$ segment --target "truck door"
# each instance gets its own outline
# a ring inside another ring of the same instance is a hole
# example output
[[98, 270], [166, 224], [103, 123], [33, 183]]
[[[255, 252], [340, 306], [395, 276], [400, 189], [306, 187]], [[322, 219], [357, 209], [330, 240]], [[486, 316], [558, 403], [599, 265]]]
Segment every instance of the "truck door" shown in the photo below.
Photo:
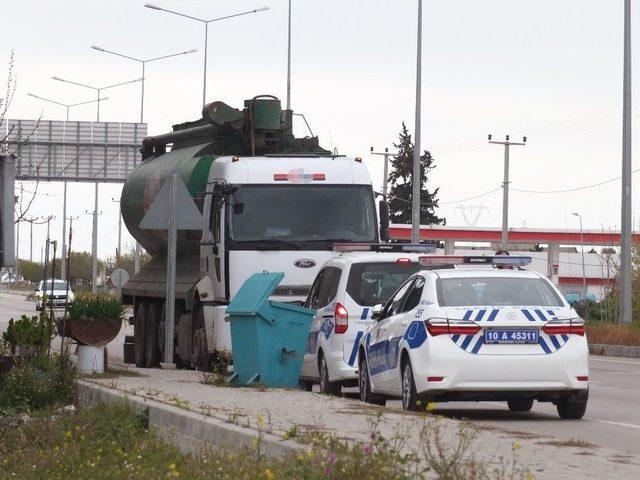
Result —
[[203, 268], [212, 281], [214, 292], [214, 296], [216, 300], [226, 300], [225, 283], [225, 256], [224, 233], [224, 211], [222, 197], [215, 194], [215, 185], [210, 185], [211, 190], [206, 197], [205, 206], [205, 216], [208, 209], [208, 224], [205, 232], [203, 232], [203, 244], [201, 252]]

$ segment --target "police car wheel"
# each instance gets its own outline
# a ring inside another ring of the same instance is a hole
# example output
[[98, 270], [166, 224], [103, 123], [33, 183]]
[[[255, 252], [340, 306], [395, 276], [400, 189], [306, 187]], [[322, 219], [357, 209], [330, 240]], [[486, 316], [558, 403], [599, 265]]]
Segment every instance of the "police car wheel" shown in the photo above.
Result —
[[337, 396], [341, 394], [341, 385], [336, 382], [330, 382], [328, 368], [325, 357], [321, 354], [319, 359], [320, 381], [320, 392], [326, 394]]
[[386, 398], [382, 397], [372, 394], [371, 389], [368, 371], [368, 367], [365, 359], [361, 359], [359, 362], [359, 385], [360, 399], [362, 402], [384, 406], [385, 406], [386, 402]]
[[415, 411], [419, 409], [418, 405], [417, 394], [410, 362], [408, 360], [403, 367], [402, 380], [402, 399], [403, 409], [406, 410]]
[[581, 419], [584, 415], [586, 411], [587, 404], [587, 400], [576, 402], [571, 402], [566, 400], [561, 402], [556, 405], [559, 416], [563, 419]]
[[508, 400], [507, 403], [508, 407], [511, 412], [527, 412], [531, 410], [533, 405], [533, 399], [515, 399], [513, 400]]

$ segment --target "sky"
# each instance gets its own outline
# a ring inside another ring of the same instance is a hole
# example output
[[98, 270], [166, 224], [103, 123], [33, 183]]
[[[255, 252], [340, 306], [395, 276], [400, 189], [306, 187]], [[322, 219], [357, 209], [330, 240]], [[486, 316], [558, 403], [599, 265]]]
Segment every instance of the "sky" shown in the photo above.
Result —
[[[423, 0], [422, 147], [431, 150], [437, 164], [429, 179], [429, 187], [439, 189], [439, 214], [452, 226], [499, 226], [501, 222], [503, 147], [486, 143], [489, 132], [498, 140], [510, 133], [512, 140], [527, 136], [527, 146], [511, 149], [510, 225], [514, 227], [576, 229], [580, 226], [573, 212], [581, 213], [585, 229], [617, 229], [620, 223], [620, 180], [575, 190], [619, 177], [621, 162], [623, 0]], [[141, 66], [135, 62], [90, 49], [91, 44], [143, 59], [194, 49], [198, 52], [147, 64], [145, 90], [145, 120], [152, 135], [169, 131], [172, 124], [200, 118], [202, 90], [204, 26], [198, 22], [144, 7], [144, 0], [69, 1], [2, 0], [3, 38], [0, 44], [0, 72], [5, 70], [12, 49], [16, 55], [17, 89], [8, 118], [63, 120], [65, 109], [33, 99], [27, 92], [67, 103], [94, 99], [93, 91], [53, 80], [51, 75], [100, 86], [140, 78]], [[403, 122], [414, 132], [415, 98], [417, 0], [292, 0], [292, 108], [305, 115], [324, 148], [336, 148], [340, 154], [363, 157], [378, 190], [382, 182], [382, 158], [369, 156], [370, 146], [393, 149]], [[235, 107], [258, 93], [286, 97], [287, 0], [154, 0], [154, 4], [198, 17], [214, 18], [265, 6], [271, 10], [213, 23], [209, 27], [207, 101], [222, 100]], [[117, 240], [119, 184], [100, 186], [98, 256], [114, 256]], [[102, 121], [138, 122], [140, 113], [140, 86], [135, 84], [110, 90], [100, 108]], [[74, 249], [91, 250], [91, 216], [84, 212], [93, 209], [93, 188], [86, 184], [69, 184], [69, 215], [77, 216]], [[40, 184], [30, 215], [57, 215], [51, 224], [53, 235], [62, 236], [62, 183]], [[72, 108], [70, 120], [94, 120], [95, 105]], [[46, 228], [35, 225], [33, 260], [39, 260]], [[29, 228], [21, 226], [20, 258], [29, 258]], [[633, 10], [632, 29], [640, 24], [640, 9]], [[638, 122], [638, 93], [634, 94], [634, 122]], [[131, 246], [134, 242], [123, 227], [123, 244]], [[640, 47], [633, 50], [633, 65], [639, 65]], [[640, 188], [634, 188], [634, 206], [640, 199]], [[633, 91], [638, 92], [640, 76], [634, 76]], [[633, 151], [637, 153], [638, 135], [633, 140]], [[297, 134], [306, 133], [302, 126], [296, 125]]]

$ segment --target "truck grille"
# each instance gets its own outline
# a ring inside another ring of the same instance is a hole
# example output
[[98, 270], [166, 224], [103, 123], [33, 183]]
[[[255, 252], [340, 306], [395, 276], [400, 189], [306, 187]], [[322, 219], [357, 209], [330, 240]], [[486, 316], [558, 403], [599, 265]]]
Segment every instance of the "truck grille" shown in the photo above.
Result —
[[280, 285], [274, 290], [273, 295], [276, 296], [307, 296], [310, 290], [310, 285]]

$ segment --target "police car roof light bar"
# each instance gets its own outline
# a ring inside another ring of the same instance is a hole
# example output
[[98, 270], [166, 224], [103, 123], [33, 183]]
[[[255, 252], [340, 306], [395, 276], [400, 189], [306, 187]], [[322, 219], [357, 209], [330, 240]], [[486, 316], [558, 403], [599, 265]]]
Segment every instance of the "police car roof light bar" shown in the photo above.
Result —
[[437, 256], [423, 256], [419, 257], [419, 263], [424, 266], [445, 265], [461, 265], [465, 264], [486, 265], [500, 265], [516, 267], [528, 265], [532, 262], [532, 258], [528, 256], [509, 256], [505, 255], [495, 256], [455, 256], [439, 255]]
[[429, 244], [413, 244], [391, 243], [337, 243], [333, 245], [333, 251], [340, 252], [366, 251], [383, 252], [428, 253], [434, 253], [436, 250], [436, 246]]

